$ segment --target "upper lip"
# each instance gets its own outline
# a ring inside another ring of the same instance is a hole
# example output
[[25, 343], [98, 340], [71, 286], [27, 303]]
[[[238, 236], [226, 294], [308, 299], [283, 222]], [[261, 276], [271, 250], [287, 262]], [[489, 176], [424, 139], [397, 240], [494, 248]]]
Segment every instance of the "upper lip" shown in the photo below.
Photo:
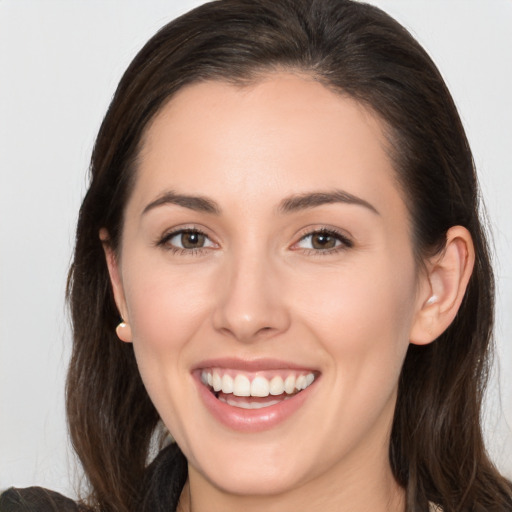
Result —
[[269, 370], [278, 370], [285, 369], [309, 371], [316, 371], [316, 369], [308, 365], [299, 364], [288, 361], [271, 358], [245, 359], [230, 357], [218, 358], [204, 360], [194, 366], [193, 371], [196, 370], [208, 368], [222, 368], [238, 370], [248, 372], [253, 372]]

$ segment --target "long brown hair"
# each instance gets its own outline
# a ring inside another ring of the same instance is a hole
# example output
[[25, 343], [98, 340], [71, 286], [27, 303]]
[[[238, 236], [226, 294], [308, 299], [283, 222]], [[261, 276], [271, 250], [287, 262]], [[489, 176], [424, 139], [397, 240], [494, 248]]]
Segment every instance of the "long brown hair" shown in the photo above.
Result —
[[[113, 248], [117, 250], [122, 229], [124, 207], [131, 191], [142, 137], [147, 124], [176, 91], [188, 84], [206, 80], [222, 80], [237, 84], [249, 83], [274, 70], [289, 69], [306, 73], [333, 90], [352, 97], [375, 112], [387, 127], [390, 149], [399, 184], [404, 193], [414, 227], [413, 242], [418, 261], [443, 247], [447, 230], [453, 225], [464, 225], [472, 235], [476, 253], [476, 265], [458, 315], [451, 326], [432, 345], [410, 346], [403, 366], [390, 445], [390, 462], [397, 481], [406, 489], [407, 511], [427, 511], [429, 501], [439, 504], [446, 511], [506, 511], [512, 509], [512, 486], [498, 473], [488, 457], [482, 439], [480, 413], [489, 365], [493, 319], [493, 275], [478, 209], [479, 197], [472, 155], [457, 110], [441, 76], [426, 52], [402, 26], [376, 7], [349, 0], [219, 0], [201, 6], [166, 25], [142, 49], [125, 72], [100, 129], [91, 160], [91, 183], [80, 210], [74, 260], [70, 271], [68, 289], [74, 332], [73, 352], [67, 382], [67, 410], [71, 438], [91, 486], [90, 505], [101, 511], [131, 511], [147, 502], [147, 491], [156, 485], [146, 470], [151, 446], [160, 420], [141, 382], [131, 345], [120, 343], [114, 332], [119, 319], [112, 293], [98, 230], [107, 228]], [[178, 495], [187, 472], [182, 458], [174, 454], [173, 466], [173, 495]]]

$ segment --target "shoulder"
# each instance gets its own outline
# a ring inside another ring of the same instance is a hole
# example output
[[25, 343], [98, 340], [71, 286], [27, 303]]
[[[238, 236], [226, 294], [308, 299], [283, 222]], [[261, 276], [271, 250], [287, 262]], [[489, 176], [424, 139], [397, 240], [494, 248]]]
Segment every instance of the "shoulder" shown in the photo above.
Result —
[[22, 489], [11, 488], [3, 492], [0, 496], [0, 512], [86, 512], [84, 508], [79, 506], [75, 502], [59, 493], [39, 487], [31, 487]]

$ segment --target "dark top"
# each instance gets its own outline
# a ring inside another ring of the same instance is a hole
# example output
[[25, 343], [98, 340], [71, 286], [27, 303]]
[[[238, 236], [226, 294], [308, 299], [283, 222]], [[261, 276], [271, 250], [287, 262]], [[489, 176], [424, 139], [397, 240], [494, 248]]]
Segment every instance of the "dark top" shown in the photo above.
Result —
[[73, 501], [56, 492], [39, 487], [28, 487], [30, 488], [20, 489], [11, 488], [4, 492], [0, 497], [0, 512], [78, 512], [86, 509], [81, 508]]
[[[187, 464], [184, 456], [174, 443], [163, 449], [147, 469], [145, 479], [143, 496], [136, 512], [172, 512], [176, 510], [181, 492], [187, 477]], [[11, 488], [0, 494], [0, 512], [92, 512], [88, 508], [56, 492], [39, 487], [31, 487], [22, 489]]]

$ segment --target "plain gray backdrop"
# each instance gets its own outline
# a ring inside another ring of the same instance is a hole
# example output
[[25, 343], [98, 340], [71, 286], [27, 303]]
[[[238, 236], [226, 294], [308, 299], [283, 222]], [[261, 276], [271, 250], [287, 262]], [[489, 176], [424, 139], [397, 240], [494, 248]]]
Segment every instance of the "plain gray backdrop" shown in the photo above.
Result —
[[[168, 20], [203, 2], [199, 1], [139, 0], [0, 0], [0, 487], [41, 485], [74, 495], [78, 472], [68, 443], [63, 407], [64, 380], [70, 345], [70, 335], [64, 297], [67, 270], [71, 256], [77, 211], [86, 187], [86, 173], [94, 138], [121, 74], [145, 41]], [[500, 469], [512, 479], [512, 374], [512, 113], [512, 0], [376, 0], [372, 0], [408, 27], [434, 58], [455, 97], [473, 149], [494, 238], [496, 271], [498, 284], [497, 339], [499, 367], [494, 372], [485, 407], [485, 427], [489, 448]]]

